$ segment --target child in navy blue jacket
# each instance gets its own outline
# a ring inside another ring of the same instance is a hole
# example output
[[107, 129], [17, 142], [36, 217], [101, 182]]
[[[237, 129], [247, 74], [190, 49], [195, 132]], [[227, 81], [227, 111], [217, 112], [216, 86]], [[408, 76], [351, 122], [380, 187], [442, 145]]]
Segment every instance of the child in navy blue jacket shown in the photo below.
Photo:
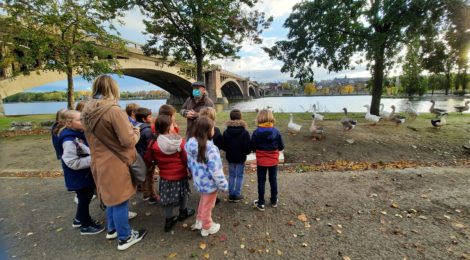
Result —
[[258, 188], [258, 200], [253, 201], [254, 207], [261, 211], [265, 211], [265, 197], [264, 199], [266, 176], [267, 172], [269, 172], [269, 181], [271, 188], [271, 199], [270, 199], [272, 207], [276, 208], [278, 204], [277, 173], [277, 169], [279, 154], [284, 148], [284, 144], [280, 133], [278, 129], [274, 128], [274, 117], [272, 111], [263, 108], [257, 115], [257, 121], [258, 125], [257, 129], [253, 132], [251, 140], [251, 147], [252, 151], [256, 152]]
[[226, 152], [226, 158], [229, 164], [229, 202], [238, 202], [244, 198], [241, 192], [243, 184], [243, 179], [246, 159], [248, 154], [251, 152], [250, 141], [250, 137], [249, 133], [246, 129], [247, 127], [246, 122], [242, 120], [242, 115], [239, 109], [233, 109], [230, 113], [230, 121], [226, 122], [227, 127], [223, 134], [223, 139], [224, 149]]
[[78, 202], [76, 215], [73, 220], [72, 227], [80, 228], [81, 235], [89, 235], [101, 233], [105, 228], [92, 219], [89, 214], [89, 205], [94, 193], [95, 185], [90, 167], [91, 158], [89, 149], [83, 131], [83, 127], [80, 121], [80, 112], [74, 110], [70, 110], [64, 113], [65, 123], [65, 128], [59, 134], [59, 140], [62, 150], [60, 155], [62, 163], [62, 167], [64, 172], [65, 184], [69, 191], [75, 191], [78, 198]]

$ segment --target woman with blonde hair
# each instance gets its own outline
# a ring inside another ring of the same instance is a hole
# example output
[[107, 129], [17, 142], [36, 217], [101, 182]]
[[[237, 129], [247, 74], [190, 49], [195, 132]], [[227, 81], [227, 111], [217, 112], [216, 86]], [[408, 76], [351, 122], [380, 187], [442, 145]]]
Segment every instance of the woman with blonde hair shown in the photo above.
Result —
[[119, 92], [117, 83], [108, 75], [101, 75], [93, 82], [92, 95], [93, 99], [87, 103], [82, 113], [82, 121], [85, 128], [85, 135], [90, 147], [91, 159], [91, 167], [98, 194], [102, 201], [107, 207], [106, 212], [108, 233], [105, 238], [110, 239], [119, 238], [118, 250], [124, 250], [138, 242], [146, 235], [146, 229], [135, 231], [130, 228], [128, 217], [128, 201], [136, 193], [136, 187], [133, 185], [128, 167], [136, 160], [136, 151], [135, 146], [140, 137], [139, 130], [131, 125], [125, 112], [118, 106]]

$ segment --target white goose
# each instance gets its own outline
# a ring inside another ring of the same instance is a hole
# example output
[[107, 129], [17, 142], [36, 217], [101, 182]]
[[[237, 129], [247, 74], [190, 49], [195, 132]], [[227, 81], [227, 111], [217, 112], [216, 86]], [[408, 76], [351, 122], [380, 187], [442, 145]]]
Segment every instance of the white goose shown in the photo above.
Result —
[[384, 111], [384, 105], [382, 102], [380, 105], [380, 108], [381, 106], [379, 114], [381, 118], [386, 120], [390, 120], [390, 115], [392, 114], [388, 111]]
[[309, 129], [312, 134], [312, 140], [314, 141], [323, 139], [325, 131], [324, 127], [319, 126], [315, 125], [315, 121], [317, 120], [314, 114], [312, 114], [312, 121], [311, 125]]
[[294, 114], [290, 113], [290, 120], [288, 124], [288, 131], [295, 134], [300, 132], [300, 130], [302, 126], [302, 125], [297, 124], [293, 122], [293, 115]]
[[366, 120], [371, 122], [374, 123], [370, 126], [376, 126], [376, 124], [380, 121], [381, 117], [379, 116], [374, 115], [370, 113], [370, 106], [368, 105], [364, 105], [364, 106], [367, 110], [365, 117]]
[[317, 113], [316, 110], [316, 105], [314, 104], [313, 103], [312, 108], [313, 113], [312, 113], [315, 119], [315, 120], [319, 121], [323, 121], [324, 117], [323, 115]]

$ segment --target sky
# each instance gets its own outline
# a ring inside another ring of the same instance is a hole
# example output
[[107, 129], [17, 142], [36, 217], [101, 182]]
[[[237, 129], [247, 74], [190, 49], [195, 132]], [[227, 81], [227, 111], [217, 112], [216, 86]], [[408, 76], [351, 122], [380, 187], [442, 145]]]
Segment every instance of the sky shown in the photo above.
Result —
[[[238, 55], [242, 58], [233, 61], [229, 59], [212, 60], [210, 64], [216, 64], [221, 65], [223, 69], [243, 76], [248, 77], [252, 80], [260, 82], [283, 82], [292, 78], [288, 74], [279, 72], [282, 66], [282, 62], [273, 60], [262, 50], [262, 47], [271, 47], [277, 41], [286, 39], [288, 31], [283, 25], [295, 4], [300, 2], [300, 0], [266, 0], [257, 4], [255, 8], [266, 13], [266, 17], [273, 16], [274, 19], [270, 28], [264, 31], [261, 35], [263, 43], [259, 45], [252, 44], [251, 42], [244, 42]], [[124, 26], [116, 26], [123, 40], [124, 39], [143, 44], [147, 41], [148, 36], [144, 34], [145, 27], [142, 21], [144, 17], [137, 8], [136, 8], [125, 13], [124, 22]], [[342, 77], [346, 76], [350, 78], [359, 77], [370, 77], [370, 73], [365, 69], [365, 65], [360, 65], [351, 71], [342, 71], [338, 73], [328, 73], [327, 69], [315, 68], [315, 80], [319, 81], [336, 77]], [[132, 91], [158, 89], [158, 87], [141, 80], [124, 76], [119, 78], [116, 74], [115, 78], [120, 86], [122, 91]], [[62, 90], [66, 89], [66, 80], [56, 82], [30, 90], [36, 92]], [[76, 90], [83, 90], [90, 89], [91, 83], [87, 82], [80, 77], [76, 77], [75, 82]]]

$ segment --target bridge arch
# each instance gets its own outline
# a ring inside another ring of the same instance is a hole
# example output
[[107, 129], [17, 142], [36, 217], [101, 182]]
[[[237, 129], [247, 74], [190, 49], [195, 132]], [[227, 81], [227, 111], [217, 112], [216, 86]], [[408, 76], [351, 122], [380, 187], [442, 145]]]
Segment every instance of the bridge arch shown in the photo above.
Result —
[[228, 99], [243, 99], [243, 92], [241, 87], [238, 82], [234, 80], [229, 78], [230, 79], [227, 79], [220, 84], [221, 86], [221, 90], [224, 96]]

